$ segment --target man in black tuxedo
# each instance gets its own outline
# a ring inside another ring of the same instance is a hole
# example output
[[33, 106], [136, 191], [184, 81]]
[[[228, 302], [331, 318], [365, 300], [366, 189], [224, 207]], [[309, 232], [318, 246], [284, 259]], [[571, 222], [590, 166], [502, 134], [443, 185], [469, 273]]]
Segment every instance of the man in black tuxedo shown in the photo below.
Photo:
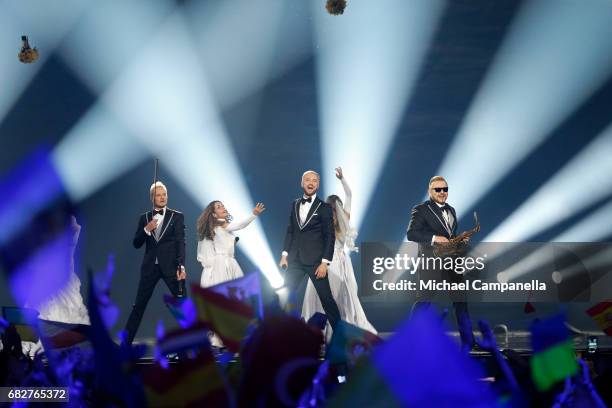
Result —
[[310, 170], [303, 174], [302, 179], [303, 197], [295, 200], [292, 205], [280, 263], [281, 268], [286, 269], [285, 280], [286, 286], [293, 294], [306, 275], [310, 278], [316, 290], [328, 319], [333, 328], [340, 320], [340, 313], [337, 305], [332, 295], [327, 275], [327, 270], [333, 256], [335, 240], [335, 232], [333, 224], [333, 215], [331, 206], [317, 197], [317, 192], [320, 182], [319, 174]]
[[145, 254], [142, 261], [140, 278], [135, 303], [126, 325], [127, 336], [126, 341], [131, 344], [138, 329], [147, 304], [159, 280], [163, 279], [173, 296], [178, 297], [184, 296], [184, 281], [187, 275], [184, 268], [185, 250], [185, 230], [183, 213], [167, 208], [167, 189], [163, 183], [157, 182], [151, 186], [150, 193], [151, 199], [154, 205], [154, 212], [149, 211], [141, 215], [133, 241], [134, 248], [139, 248], [146, 244]]
[[[442, 176], [433, 176], [429, 183], [429, 200], [416, 206], [412, 209], [410, 222], [407, 233], [407, 240], [418, 243], [419, 254], [423, 254], [427, 257], [433, 257], [433, 246], [448, 244], [450, 239], [457, 235], [457, 219], [455, 209], [446, 203], [448, 196], [448, 184]], [[466, 301], [452, 301], [463, 347], [470, 348], [474, 345], [474, 340], [471, 321], [469, 315]], [[419, 279], [444, 279], [450, 282], [460, 282], [464, 277], [452, 271], [427, 270], [419, 269]], [[427, 300], [427, 295], [420, 294], [413, 306], [413, 311], [420, 307], [427, 307], [431, 304]]]

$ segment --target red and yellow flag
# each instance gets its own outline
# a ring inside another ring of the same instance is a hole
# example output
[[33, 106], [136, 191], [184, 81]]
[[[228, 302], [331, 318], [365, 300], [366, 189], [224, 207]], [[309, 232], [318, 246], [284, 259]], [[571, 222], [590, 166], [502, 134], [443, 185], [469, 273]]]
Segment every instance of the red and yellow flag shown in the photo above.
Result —
[[608, 301], [599, 303], [590, 308], [586, 312], [598, 325], [608, 336], [612, 336], [612, 301]]
[[235, 352], [239, 351], [241, 342], [246, 335], [248, 327], [254, 319], [255, 313], [251, 306], [241, 301], [230, 298], [206, 288], [202, 288], [197, 285], [192, 285], [192, 296], [196, 306], [199, 320], [208, 324], [214, 332], [218, 334], [229, 351]]
[[182, 360], [176, 365], [171, 365], [167, 370], [158, 365], [152, 367], [143, 373], [143, 381], [145, 396], [149, 407], [196, 407], [211, 406], [218, 407], [229, 406], [229, 400], [226, 385], [209, 350], [206, 350], [193, 360]]

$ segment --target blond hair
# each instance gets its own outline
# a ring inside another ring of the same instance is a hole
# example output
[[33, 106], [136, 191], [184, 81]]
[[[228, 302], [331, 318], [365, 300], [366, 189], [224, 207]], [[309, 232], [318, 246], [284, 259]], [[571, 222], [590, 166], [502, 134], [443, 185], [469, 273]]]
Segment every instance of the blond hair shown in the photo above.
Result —
[[302, 183], [304, 178], [307, 174], [311, 173], [317, 176], [317, 177], [320, 182], [320, 174], [313, 170], [308, 170], [304, 172], [301, 178]]
[[442, 181], [446, 183], [448, 186], [448, 183], [444, 177], [442, 176], [437, 175], [437, 176], [432, 177], [429, 182], [429, 186], [430, 188], [432, 184], [437, 181]]
[[163, 188], [167, 193], [167, 189], [166, 187], [161, 181], [157, 181], [150, 186], [150, 197], [153, 198], [155, 189], [158, 188]]

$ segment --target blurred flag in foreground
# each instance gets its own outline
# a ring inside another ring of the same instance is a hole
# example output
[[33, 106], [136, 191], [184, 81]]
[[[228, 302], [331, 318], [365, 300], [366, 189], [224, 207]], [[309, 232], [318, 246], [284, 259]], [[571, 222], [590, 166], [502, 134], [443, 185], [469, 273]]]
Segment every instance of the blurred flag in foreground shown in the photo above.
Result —
[[229, 298], [208, 288], [202, 288], [198, 285], [194, 284], [192, 287], [192, 296], [197, 309], [199, 321], [208, 324], [213, 331], [218, 334], [229, 351], [235, 352], [239, 351], [241, 342], [247, 334], [248, 327], [254, 319], [254, 311], [252, 307], [242, 301]]
[[586, 311], [589, 316], [594, 320], [606, 335], [612, 336], [612, 301], [598, 303]]
[[532, 323], [530, 328], [531, 332], [531, 340], [533, 352], [530, 362], [532, 378], [537, 388], [541, 391], [545, 391], [549, 389], [558, 382], [577, 373], [578, 367], [572, 340], [569, 336], [569, 332], [565, 324], [565, 316], [561, 314], [545, 320], [537, 320]]
[[432, 311], [427, 309], [420, 311], [401, 324], [394, 335], [374, 349], [368, 361], [360, 364], [349, 378], [346, 385], [342, 387], [330, 402], [330, 407], [362, 406], [409, 407], [413, 408], [446, 407], [488, 407], [495, 406], [495, 397], [487, 386], [478, 380], [484, 376], [479, 365], [461, 351], [458, 345], [446, 334], [439, 317]]

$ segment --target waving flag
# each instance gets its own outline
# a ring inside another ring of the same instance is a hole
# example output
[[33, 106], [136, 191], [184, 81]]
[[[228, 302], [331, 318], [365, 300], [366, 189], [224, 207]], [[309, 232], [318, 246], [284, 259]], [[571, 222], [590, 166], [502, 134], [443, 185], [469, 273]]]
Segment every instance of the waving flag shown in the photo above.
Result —
[[239, 351], [241, 342], [247, 333], [247, 330], [254, 318], [254, 312], [251, 306], [239, 300], [229, 298], [208, 288], [202, 288], [198, 285], [193, 284], [192, 287], [192, 296], [196, 305], [199, 320], [209, 325], [214, 332], [219, 335], [225, 345], [230, 351], [235, 352]]
[[561, 314], [546, 320], [534, 321], [531, 326], [531, 339], [533, 351], [533, 355], [530, 360], [532, 378], [537, 388], [541, 391], [545, 391], [549, 389], [556, 383], [576, 373], [578, 369], [578, 365], [575, 354], [572, 340], [569, 336], [569, 332], [565, 324], [565, 316]]
[[598, 325], [608, 336], [612, 336], [612, 300], [607, 302], [602, 302], [595, 305], [587, 310], [587, 313]]

